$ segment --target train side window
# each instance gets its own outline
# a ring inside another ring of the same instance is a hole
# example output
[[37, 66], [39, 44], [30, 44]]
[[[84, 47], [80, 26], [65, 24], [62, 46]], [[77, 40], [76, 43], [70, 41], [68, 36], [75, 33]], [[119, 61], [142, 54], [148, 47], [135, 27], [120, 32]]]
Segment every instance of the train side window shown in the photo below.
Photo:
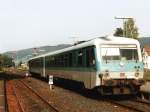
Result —
[[55, 66], [58, 67], [59, 65], [59, 57], [57, 56], [55, 56]]
[[69, 53], [69, 67], [72, 67], [72, 53]]
[[77, 51], [72, 51], [72, 66], [75, 67], [77, 66]]
[[62, 68], [64, 65], [64, 58], [63, 54], [61, 54], [60, 59], [60, 64]]
[[51, 67], [53, 67], [55, 63], [55, 59], [53, 55], [51, 58]]
[[94, 48], [90, 48], [92, 47], [86, 49], [86, 65], [87, 67], [91, 67], [95, 65], [95, 59], [94, 52]]
[[68, 55], [66, 53], [64, 56], [64, 67], [67, 67], [68, 65]]
[[49, 68], [50, 67], [52, 66], [52, 57], [50, 55], [47, 60], [49, 61], [47, 63]]
[[78, 66], [83, 66], [83, 54], [82, 50], [79, 50], [77, 55], [78, 59], [78, 60], [77, 63], [78, 61]]
[[48, 57], [45, 58], [45, 63], [48, 68], [50, 64], [50, 58]]
[[58, 67], [62, 67], [63, 66], [62, 61], [62, 56], [60, 54], [58, 57]]

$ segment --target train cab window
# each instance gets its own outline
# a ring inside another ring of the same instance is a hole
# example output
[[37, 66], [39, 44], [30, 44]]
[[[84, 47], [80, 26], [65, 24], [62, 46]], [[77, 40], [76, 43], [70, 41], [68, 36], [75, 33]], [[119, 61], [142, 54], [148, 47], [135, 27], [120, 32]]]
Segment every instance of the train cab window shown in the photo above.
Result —
[[95, 59], [94, 52], [94, 48], [87, 48], [86, 51], [86, 67], [91, 67], [95, 65]]
[[127, 45], [129, 46], [125, 45], [112, 45], [114, 46], [108, 45], [103, 45], [101, 49], [101, 53], [103, 61], [107, 63], [108, 62], [113, 61], [124, 60], [128, 60], [126, 61], [131, 60], [135, 61], [138, 60], [138, 56], [137, 47], [134, 45]]
[[126, 58], [126, 60], [138, 60], [138, 54], [137, 49], [120, 49], [121, 55], [121, 56]]

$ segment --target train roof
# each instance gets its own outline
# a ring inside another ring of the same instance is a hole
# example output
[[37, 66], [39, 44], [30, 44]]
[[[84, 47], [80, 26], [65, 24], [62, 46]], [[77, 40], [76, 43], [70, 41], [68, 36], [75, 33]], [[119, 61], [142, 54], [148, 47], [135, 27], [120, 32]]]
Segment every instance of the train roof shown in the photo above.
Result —
[[35, 59], [42, 57], [46, 57], [47, 56], [61, 53], [73, 50], [80, 48], [91, 46], [93, 45], [105, 43], [106, 44], [111, 44], [113, 41], [113, 44], [119, 44], [117, 43], [122, 44], [139, 44], [139, 42], [137, 40], [125, 37], [120, 37], [110, 36], [106, 36], [104, 37], [99, 37], [94, 39], [88, 40], [82, 43], [74, 45], [70, 47], [55, 51], [51, 52], [41, 55], [34, 57], [30, 59], [29, 60], [29, 61]]

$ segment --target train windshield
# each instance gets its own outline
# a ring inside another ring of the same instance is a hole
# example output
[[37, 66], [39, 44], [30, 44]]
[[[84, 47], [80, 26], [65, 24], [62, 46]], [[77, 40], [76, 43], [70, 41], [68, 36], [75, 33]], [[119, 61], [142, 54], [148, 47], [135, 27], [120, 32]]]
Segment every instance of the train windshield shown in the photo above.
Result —
[[138, 56], [137, 47], [136, 45], [102, 45], [101, 48], [101, 55], [103, 60], [136, 60], [136, 61], [138, 60]]

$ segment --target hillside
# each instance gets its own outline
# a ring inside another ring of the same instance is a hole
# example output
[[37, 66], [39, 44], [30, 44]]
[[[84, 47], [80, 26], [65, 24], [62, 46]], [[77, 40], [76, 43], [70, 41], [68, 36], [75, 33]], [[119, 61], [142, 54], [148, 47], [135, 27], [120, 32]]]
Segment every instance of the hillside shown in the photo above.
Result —
[[70, 46], [72, 45], [66, 44], [60, 44], [62, 45], [52, 46], [43, 46], [34, 48], [30, 48], [16, 51], [12, 51], [6, 52], [4, 54], [9, 56], [10, 57], [14, 58], [15, 63], [18, 64], [18, 63], [27, 61], [28, 59], [36, 55], [36, 56], [42, 54], [43, 54], [54, 51], [65, 48]]

